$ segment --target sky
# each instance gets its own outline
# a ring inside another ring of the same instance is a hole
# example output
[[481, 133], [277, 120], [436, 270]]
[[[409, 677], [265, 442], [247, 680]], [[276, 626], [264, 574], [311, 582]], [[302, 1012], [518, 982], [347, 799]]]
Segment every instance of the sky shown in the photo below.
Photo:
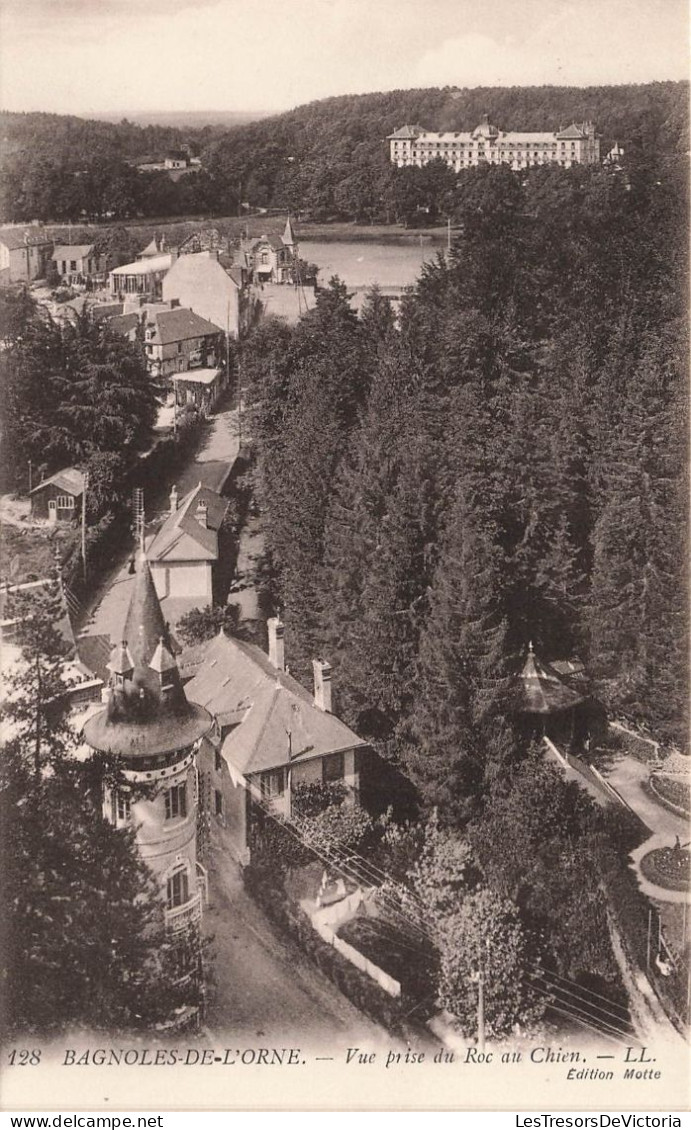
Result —
[[161, 111], [278, 111], [333, 95], [429, 86], [532, 85], [548, 83], [566, 85], [610, 84], [686, 78], [689, 71], [688, 0], [0, 0], [0, 107], [12, 110], [40, 110], [74, 114]]

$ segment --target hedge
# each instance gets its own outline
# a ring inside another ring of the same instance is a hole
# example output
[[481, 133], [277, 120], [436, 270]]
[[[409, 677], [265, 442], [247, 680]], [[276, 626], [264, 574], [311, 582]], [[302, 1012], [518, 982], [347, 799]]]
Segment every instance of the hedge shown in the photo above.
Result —
[[265, 873], [258, 877], [251, 865], [243, 870], [244, 881], [249, 891], [270, 919], [296, 942], [300, 948], [343, 994], [362, 1012], [376, 1023], [384, 1025], [393, 1036], [406, 1037], [414, 1027], [406, 1018], [406, 1012], [415, 1007], [416, 1002], [404, 997], [397, 999], [391, 997], [365, 973], [355, 967], [333, 947], [323, 940], [313, 927], [308, 915], [288, 898], [282, 888], [267, 885]]

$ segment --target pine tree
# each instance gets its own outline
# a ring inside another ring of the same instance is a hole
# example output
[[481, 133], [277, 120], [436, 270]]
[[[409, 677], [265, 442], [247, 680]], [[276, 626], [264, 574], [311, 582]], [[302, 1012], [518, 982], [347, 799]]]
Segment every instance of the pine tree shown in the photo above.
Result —
[[180, 1004], [198, 1004], [196, 986], [179, 984], [167, 956], [169, 944], [164, 932], [163, 913], [155, 880], [138, 855], [132, 831], [116, 830], [102, 817], [98, 766], [74, 760], [54, 759], [54, 771], [38, 785], [26, 769], [19, 740], [13, 740], [4, 747], [0, 795], [3, 835], [3, 904], [5, 908], [2, 954], [2, 979], [6, 1025], [13, 1034], [35, 1033], [42, 1035], [79, 1028], [108, 1031], [146, 1029], [169, 1017]]
[[479, 793], [513, 751], [510, 684], [511, 664], [502, 594], [502, 555], [497, 528], [460, 485], [447, 524], [445, 535], [429, 597], [429, 611], [421, 634], [418, 660], [411, 674], [411, 691], [414, 707], [407, 723], [401, 728], [402, 758], [429, 805], [438, 805], [444, 821], [456, 821], [466, 816], [476, 802]]

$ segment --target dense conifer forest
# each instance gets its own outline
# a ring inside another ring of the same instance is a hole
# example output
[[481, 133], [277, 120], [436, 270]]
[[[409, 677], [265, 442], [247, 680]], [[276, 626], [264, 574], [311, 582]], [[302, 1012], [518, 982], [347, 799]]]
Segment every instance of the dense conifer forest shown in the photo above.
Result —
[[397, 325], [387, 300], [374, 291], [359, 322], [338, 279], [332, 281], [296, 328], [268, 320], [248, 339], [244, 363], [252, 410], [259, 502], [265, 513], [272, 593], [287, 622], [291, 667], [306, 679], [311, 656], [326, 654], [336, 671], [337, 711], [386, 756], [399, 760], [426, 799], [453, 821], [463, 820], [500, 770], [525, 752], [515, 726], [514, 679], [531, 640], [545, 661], [581, 656], [593, 678], [596, 694], [609, 710], [651, 726], [661, 735], [683, 741], [686, 704], [687, 334], [686, 311], [686, 176], [674, 163], [640, 162], [621, 176], [598, 168], [542, 169], [522, 176], [502, 167], [473, 170], [459, 199], [461, 230], [450, 253], [425, 268], [416, 289], [404, 298]]
[[[390, 164], [386, 136], [408, 121], [435, 130], [473, 130], [485, 113], [503, 130], [554, 130], [575, 120], [593, 119], [602, 138], [603, 154], [618, 140], [632, 156], [646, 152], [651, 159], [688, 152], [688, 83], [662, 83], [583, 88], [556, 87], [455, 89], [450, 87], [335, 97], [308, 104], [289, 112], [227, 130], [215, 123], [201, 128], [141, 127], [127, 120], [114, 123], [47, 114], [0, 113], [0, 218], [4, 221], [71, 221], [183, 215], [191, 213], [236, 214], [240, 203], [279, 209], [320, 220], [337, 218], [365, 222], [418, 222], [458, 217], [453, 188], [466, 180], [463, 172], [458, 179], [443, 168], [397, 170]], [[173, 182], [166, 172], [137, 172], [135, 162], [162, 157], [171, 147], [201, 158], [202, 171]]]

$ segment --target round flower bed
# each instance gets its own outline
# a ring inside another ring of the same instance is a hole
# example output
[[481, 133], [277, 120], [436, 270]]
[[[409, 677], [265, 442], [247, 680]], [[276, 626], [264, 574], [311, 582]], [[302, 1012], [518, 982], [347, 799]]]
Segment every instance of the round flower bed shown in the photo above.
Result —
[[650, 881], [661, 887], [672, 890], [685, 890], [689, 887], [691, 878], [691, 854], [688, 849], [682, 849], [674, 847], [664, 847], [651, 851], [641, 859], [640, 865], [643, 875]]
[[680, 777], [674, 777], [659, 773], [653, 773], [650, 778], [650, 786], [652, 790], [663, 802], [667, 802], [675, 810], [680, 810], [688, 815], [691, 815], [691, 791], [688, 780]]

